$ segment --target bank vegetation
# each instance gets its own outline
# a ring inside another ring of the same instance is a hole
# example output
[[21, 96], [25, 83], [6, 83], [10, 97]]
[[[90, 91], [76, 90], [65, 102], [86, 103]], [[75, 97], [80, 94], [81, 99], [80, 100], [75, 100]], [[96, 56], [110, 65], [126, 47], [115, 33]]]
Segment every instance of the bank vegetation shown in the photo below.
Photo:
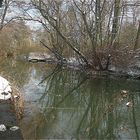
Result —
[[[0, 37], [2, 41], [0, 45], [2, 51], [8, 51], [7, 55], [10, 56], [9, 52], [21, 50], [21, 52], [24, 52], [28, 48], [32, 45], [32, 50], [35, 50], [35, 45], [40, 47], [35, 51], [40, 51], [44, 46], [49, 54], [53, 54], [59, 60], [63, 62], [64, 58], [68, 58], [73, 57], [80, 61], [82, 65], [87, 68], [91, 68], [95, 70], [108, 70], [110, 65], [115, 65], [123, 67], [127, 67], [132, 62], [134, 57], [140, 46], [140, 22], [139, 17], [140, 13], [140, 4], [138, 0], [127, 1], [125, 0], [58, 0], [31, 0], [30, 2], [16, 1], [8, 0], [10, 1], [5, 1], [5, 5], [1, 20], [1, 32]], [[9, 8], [5, 6], [12, 4], [10, 3], [14, 3], [24, 14], [19, 15], [12, 18], [10, 23], [7, 22], [8, 26], [4, 26], [4, 20], [6, 17], [6, 10]], [[35, 34], [24, 24], [28, 21], [34, 21], [34, 23], [38, 22], [43, 26], [42, 30], [38, 31], [38, 38], [34, 39], [31, 33]]]

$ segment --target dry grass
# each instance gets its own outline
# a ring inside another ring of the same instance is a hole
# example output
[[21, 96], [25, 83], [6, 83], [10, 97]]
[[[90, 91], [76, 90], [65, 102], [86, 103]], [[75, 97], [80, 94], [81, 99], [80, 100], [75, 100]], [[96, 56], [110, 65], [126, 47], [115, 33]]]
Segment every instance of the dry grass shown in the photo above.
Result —
[[17, 119], [21, 119], [23, 117], [24, 111], [24, 101], [23, 96], [17, 87], [13, 86], [12, 89], [13, 90], [12, 95], [12, 100], [14, 104], [16, 114], [17, 118]]

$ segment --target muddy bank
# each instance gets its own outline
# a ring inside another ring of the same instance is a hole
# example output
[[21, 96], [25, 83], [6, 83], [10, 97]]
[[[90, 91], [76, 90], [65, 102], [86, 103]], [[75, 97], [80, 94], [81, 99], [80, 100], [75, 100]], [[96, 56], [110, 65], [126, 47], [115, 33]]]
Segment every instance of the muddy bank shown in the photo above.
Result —
[[12, 127], [16, 126], [18, 127], [17, 117], [16, 116], [14, 108], [14, 104], [10, 101], [0, 101], [0, 124], [4, 124], [6, 128], [6, 130], [4, 131], [0, 131], [0, 139], [3, 140], [13, 140], [11, 139], [17, 140], [15, 139], [22, 140], [23, 138], [23, 137], [20, 129], [18, 129], [14, 131], [11, 130]]
[[7, 139], [11, 140], [12, 139], [23, 139], [23, 138], [22, 134], [18, 125], [18, 120], [20, 117], [18, 116], [21, 116], [20, 111], [21, 113], [20, 103], [21, 105], [21, 100], [20, 95], [15, 88], [12, 88], [11, 84], [4, 78], [0, 76], [0, 139], [4, 140]]

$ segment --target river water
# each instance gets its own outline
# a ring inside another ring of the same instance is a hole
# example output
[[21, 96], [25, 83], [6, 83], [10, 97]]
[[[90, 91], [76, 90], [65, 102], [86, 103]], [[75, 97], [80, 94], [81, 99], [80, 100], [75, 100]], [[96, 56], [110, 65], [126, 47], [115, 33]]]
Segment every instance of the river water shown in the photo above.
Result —
[[[7, 75], [17, 84], [21, 91], [23, 95], [25, 102], [25, 106], [23, 119], [20, 122], [21, 129], [25, 139], [80, 139], [85, 140], [92, 139], [96, 140], [105, 139], [121, 139], [125, 140], [130, 139], [140, 139], [140, 81], [136, 80], [119, 78], [112, 78], [104, 77], [88, 78], [81, 72], [57, 67], [49, 64], [39, 63], [33, 63], [23, 62], [11, 60], [6, 61], [0, 62], [0, 72], [5, 75]], [[130, 102], [134, 105], [127, 107], [126, 105], [127, 102]], [[128, 93], [123, 94], [124, 90]]]

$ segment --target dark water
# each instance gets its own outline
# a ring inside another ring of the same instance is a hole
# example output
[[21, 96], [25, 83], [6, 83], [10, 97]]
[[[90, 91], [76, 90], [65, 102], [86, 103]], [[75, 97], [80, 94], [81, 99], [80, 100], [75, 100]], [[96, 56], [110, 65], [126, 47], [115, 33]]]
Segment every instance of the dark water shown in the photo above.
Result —
[[[89, 79], [82, 73], [77, 71], [62, 69], [50, 65], [38, 64], [33, 64], [25, 62], [12, 62], [8, 61], [1, 64], [0, 71], [9, 75], [17, 83], [21, 90], [25, 100], [25, 113], [23, 118], [20, 122], [22, 131], [25, 139], [96, 139], [110, 139], [121, 139], [125, 140], [132, 139], [140, 139], [140, 81], [136, 80], [125, 79], [119, 78], [118, 79], [114, 78], [101, 77]], [[126, 103], [130, 101], [134, 105], [130, 107], [126, 107]], [[122, 90], [126, 90], [128, 94], [124, 95], [122, 94]]]

